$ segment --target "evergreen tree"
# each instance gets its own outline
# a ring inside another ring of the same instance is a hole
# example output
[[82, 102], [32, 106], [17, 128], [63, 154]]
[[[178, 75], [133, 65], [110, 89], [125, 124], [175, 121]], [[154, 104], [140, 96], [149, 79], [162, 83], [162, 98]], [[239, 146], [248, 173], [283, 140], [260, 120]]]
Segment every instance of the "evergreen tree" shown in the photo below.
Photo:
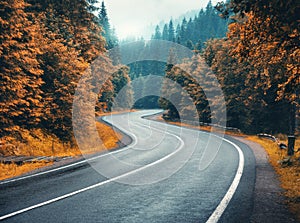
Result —
[[182, 23], [180, 29], [181, 29], [179, 34], [180, 34], [181, 41], [182, 43], [186, 43], [187, 42], [188, 34], [186, 31], [187, 27], [187, 21], [185, 17], [182, 21]]
[[163, 28], [162, 37], [163, 40], [169, 40], [169, 30], [167, 24], [165, 24]]
[[51, 133], [53, 133], [61, 139], [65, 141], [71, 141], [73, 136], [72, 133], [72, 109], [73, 97], [77, 83], [79, 80], [81, 75], [89, 64], [83, 62], [82, 59], [77, 57], [78, 51], [63, 44], [64, 40], [55, 38], [56, 35], [49, 30], [45, 29], [45, 33], [47, 33], [47, 37], [45, 40], [45, 44], [42, 48], [42, 53], [39, 58], [40, 63], [44, 73], [42, 79], [44, 83], [41, 87], [43, 94], [44, 103], [43, 104], [43, 110], [44, 114], [42, 118], [41, 127]]
[[176, 36], [175, 34], [176, 38], [176, 43], [180, 44], [181, 42], [182, 37], [181, 36], [181, 28], [179, 24], [178, 24], [176, 28]]
[[152, 39], [160, 40], [162, 37], [162, 35], [160, 31], [160, 27], [157, 25], [155, 29], [155, 33]]
[[17, 131], [21, 128], [31, 128], [38, 124], [42, 115], [41, 106], [41, 92], [40, 88], [43, 83], [41, 77], [43, 73], [38, 62], [37, 58], [40, 53], [39, 46], [42, 40], [40, 35], [38, 23], [33, 22], [32, 13], [26, 13], [27, 4], [22, 0], [5, 0], [0, 2], [1, 13], [0, 24], [1, 35], [0, 36], [0, 84], [0, 126], [0, 137]]
[[102, 2], [99, 14], [98, 13], [99, 22], [102, 27], [102, 36], [105, 38], [106, 42], [106, 47], [107, 49], [111, 49], [116, 46], [118, 42], [115, 32], [115, 30], [111, 28], [106, 8], [104, 1], [102, 1]]
[[201, 39], [199, 39], [195, 46], [195, 51], [196, 53], [200, 53], [202, 49], [202, 44]]
[[206, 15], [210, 15], [214, 13], [214, 10], [211, 0], [209, 0], [209, 1], [206, 7], [205, 13]]
[[190, 40], [188, 40], [186, 44], [186, 47], [192, 50], [194, 49], [194, 46], [192, 41]]
[[106, 7], [104, 1], [102, 1], [100, 11], [98, 16], [99, 18], [100, 23], [103, 29], [103, 34], [105, 38], [106, 36], [106, 39], [109, 35], [109, 32], [111, 27], [110, 26], [108, 17]]
[[198, 14], [195, 18], [190, 18], [187, 22], [187, 18], [183, 18], [182, 22], [176, 28], [175, 32], [173, 23], [172, 19], [169, 24], [165, 24], [163, 29], [162, 38], [165, 40], [173, 41], [184, 45], [191, 49], [195, 49], [190, 47], [195, 45], [198, 49], [200, 47], [199, 42], [204, 43], [211, 38], [220, 38], [225, 37], [227, 30], [228, 21], [221, 18], [218, 14], [216, 9], [212, 5], [211, 0], [207, 5], [206, 9], [201, 9]]
[[66, 1], [64, 7], [59, 3], [55, 4], [52, 0], [47, 1], [31, 0], [38, 8], [31, 7], [41, 23], [44, 44], [40, 46], [41, 53], [38, 58], [41, 67], [44, 72], [42, 79], [44, 83], [41, 87], [43, 98], [43, 109], [45, 113], [40, 124], [41, 127], [49, 132], [53, 133], [61, 139], [65, 141], [71, 141], [73, 137], [72, 126], [72, 106], [75, 89], [79, 80], [90, 63], [104, 51], [104, 42], [102, 38], [99, 34], [100, 28], [96, 22], [95, 16], [87, 10], [89, 5], [86, 1], [77, 1], [75, 6], [73, 1]]
[[168, 28], [169, 26], [168, 31], [168, 40], [174, 42], [175, 42], [175, 31], [174, 27], [173, 22], [174, 21], [170, 20], [169, 24]]
[[127, 67], [120, 67], [117, 72], [115, 72], [112, 76], [112, 82], [114, 89], [114, 98], [116, 98], [116, 100], [114, 100], [114, 109], [130, 109], [133, 105], [133, 90], [131, 85], [131, 81], [129, 77], [129, 68]]

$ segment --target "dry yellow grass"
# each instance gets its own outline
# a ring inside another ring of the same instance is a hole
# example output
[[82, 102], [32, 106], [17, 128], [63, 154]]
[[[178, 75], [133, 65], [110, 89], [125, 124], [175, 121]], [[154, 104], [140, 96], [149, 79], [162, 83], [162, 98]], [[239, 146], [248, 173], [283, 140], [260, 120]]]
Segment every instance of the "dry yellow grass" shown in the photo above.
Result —
[[112, 127], [102, 123], [98, 122], [97, 121], [96, 125], [98, 132], [99, 136], [103, 142], [105, 147], [109, 149], [111, 149], [117, 147], [117, 143], [122, 139], [122, 135], [119, 133], [115, 132], [113, 128]]
[[[282, 165], [280, 161], [287, 157], [286, 150], [282, 151], [279, 150], [277, 144], [269, 140], [265, 139], [261, 139], [255, 136], [249, 136], [248, 139], [256, 142], [263, 146], [268, 153], [270, 162], [274, 168], [278, 175], [281, 183], [282, 188], [286, 190], [285, 194], [288, 200], [287, 201], [289, 206], [293, 213], [295, 213], [300, 222], [300, 152], [296, 153], [294, 157], [292, 157], [292, 161], [293, 161], [291, 165]], [[295, 149], [300, 148], [300, 140], [299, 137], [296, 141]], [[286, 143], [287, 145], [287, 141], [283, 141]]]
[[35, 169], [50, 165], [53, 163], [51, 162], [47, 162], [49, 163], [43, 162], [39, 162], [37, 163], [27, 163], [23, 165], [19, 166], [15, 164], [1, 164], [0, 162], [0, 180], [3, 180], [9, 178], [18, 176], [29, 172]]
[[[82, 154], [90, 154], [100, 152], [104, 150], [116, 148], [118, 145], [118, 141], [121, 140], [122, 136], [121, 134], [117, 133], [109, 126], [101, 122], [97, 122], [96, 125], [98, 131], [99, 137], [102, 140], [103, 144], [96, 148], [92, 148], [83, 152], [76, 146], [71, 147], [71, 145], [63, 143], [53, 135], [48, 135], [44, 133], [40, 130], [31, 130], [33, 131], [23, 130], [21, 134], [26, 143], [22, 142], [22, 143], [17, 140], [13, 138], [6, 139], [6, 141], [15, 146], [13, 149], [9, 149], [5, 151], [0, 151], [3, 154], [7, 156], [15, 155], [18, 156], [49, 156], [62, 157], [69, 156], [74, 157], [78, 156]], [[36, 163], [27, 163], [19, 166], [14, 164], [0, 164], [0, 180], [18, 176], [36, 169], [47, 166], [52, 164], [48, 162], [38, 162]]]

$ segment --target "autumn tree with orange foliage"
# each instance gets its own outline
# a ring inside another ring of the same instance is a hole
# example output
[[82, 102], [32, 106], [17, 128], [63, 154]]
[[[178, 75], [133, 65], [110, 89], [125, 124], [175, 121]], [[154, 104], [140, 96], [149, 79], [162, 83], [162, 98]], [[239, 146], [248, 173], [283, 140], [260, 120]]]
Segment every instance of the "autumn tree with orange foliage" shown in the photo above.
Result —
[[[116, 79], [113, 86], [111, 72], [109, 77], [104, 76], [99, 70], [117, 71], [118, 67], [114, 69], [105, 49], [106, 44], [99, 21], [95, 14], [97, 0], [68, 0], [64, 1], [48, 0], [5, 0], [0, 2], [0, 28], [1, 32], [0, 39], [0, 78], [1, 82], [0, 93], [0, 138], [16, 135], [18, 139], [22, 140], [21, 129], [40, 128], [47, 134], [53, 134], [64, 142], [74, 142], [72, 126], [72, 107], [76, 88], [80, 79], [86, 79], [93, 89], [104, 79], [107, 83], [97, 92], [92, 92], [94, 99], [105, 108], [111, 107], [114, 95], [114, 87], [120, 79]], [[94, 77], [91, 83], [88, 79], [92, 73]], [[127, 71], [122, 73], [128, 78]], [[101, 111], [107, 111], [110, 109], [102, 109]]]
[[[299, 73], [300, 56], [299, 47], [299, 6], [296, 1], [290, 0], [286, 1], [280, 0], [263, 1], [259, 0], [233, 0], [228, 3], [219, 3], [216, 8], [221, 11], [223, 17], [230, 18], [231, 22], [226, 38], [207, 41], [206, 47], [202, 53], [207, 63], [215, 73], [222, 87], [227, 107], [227, 125], [239, 128], [246, 132], [255, 133], [260, 132], [293, 134], [295, 130], [295, 107], [299, 105], [300, 78]], [[184, 79], [184, 73], [174, 69], [167, 69], [166, 77], [175, 76], [171, 79]], [[186, 89], [193, 85], [186, 80], [182, 86]], [[201, 67], [199, 61], [194, 64], [190, 64], [191, 67]], [[177, 118], [176, 112], [171, 112], [169, 118]], [[161, 103], [164, 108], [172, 108], [166, 103]], [[199, 106], [199, 112], [206, 110]], [[202, 100], [206, 98], [202, 95]]]
[[231, 16], [232, 22], [229, 26], [229, 31], [226, 39], [212, 41], [208, 43], [204, 55], [216, 73], [222, 83], [227, 98], [238, 99], [239, 103], [231, 106], [229, 101], [227, 100], [229, 107], [228, 111], [229, 120], [237, 121], [234, 112], [242, 109], [246, 119], [242, 122], [238, 121], [237, 125], [244, 126], [253, 132], [262, 131], [273, 133], [279, 132], [293, 134], [295, 131], [295, 106], [299, 106], [299, 90], [300, 85], [299, 68], [299, 30], [298, 26], [299, 18], [299, 7], [295, 1], [289, 1], [278, 0], [266, 1], [252, 0], [244, 1], [234, 0], [227, 4], [220, 3], [217, 7], [225, 17]]
[[41, 53], [39, 46], [41, 38], [38, 25], [32, 21], [33, 14], [24, 12], [28, 5], [22, 0], [6, 0], [0, 2], [0, 65], [0, 137], [10, 134], [17, 131], [21, 128], [34, 128], [39, 122], [42, 115], [42, 94], [41, 87], [43, 83], [41, 76], [43, 72], [38, 61], [38, 57]]

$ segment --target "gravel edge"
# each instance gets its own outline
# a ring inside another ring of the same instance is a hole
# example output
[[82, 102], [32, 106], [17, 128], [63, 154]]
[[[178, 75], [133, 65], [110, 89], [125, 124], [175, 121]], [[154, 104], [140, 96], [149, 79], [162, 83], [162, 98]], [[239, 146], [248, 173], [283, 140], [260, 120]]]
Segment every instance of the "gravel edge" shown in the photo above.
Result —
[[254, 154], [256, 161], [256, 179], [254, 191], [254, 203], [253, 212], [250, 221], [252, 223], [270, 223], [297, 222], [295, 217], [290, 211], [286, 203], [285, 204], [286, 199], [283, 194], [284, 190], [281, 188], [280, 183], [278, 176], [273, 168], [269, 162], [269, 157], [263, 147], [257, 143], [247, 140], [241, 137], [232, 137], [249, 146], [252, 150]]

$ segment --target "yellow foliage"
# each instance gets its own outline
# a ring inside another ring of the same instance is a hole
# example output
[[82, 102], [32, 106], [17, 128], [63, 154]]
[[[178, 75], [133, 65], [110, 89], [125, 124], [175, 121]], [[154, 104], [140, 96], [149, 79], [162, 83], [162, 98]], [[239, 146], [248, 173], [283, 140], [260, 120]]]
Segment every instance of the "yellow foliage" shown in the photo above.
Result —
[[51, 162], [38, 162], [36, 163], [29, 163], [19, 166], [15, 164], [4, 164], [0, 163], [0, 180], [3, 180], [9, 178], [15, 177], [29, 172], [35, 169], [37, 169], [43, 167], [48, 166], [52, 164]]

